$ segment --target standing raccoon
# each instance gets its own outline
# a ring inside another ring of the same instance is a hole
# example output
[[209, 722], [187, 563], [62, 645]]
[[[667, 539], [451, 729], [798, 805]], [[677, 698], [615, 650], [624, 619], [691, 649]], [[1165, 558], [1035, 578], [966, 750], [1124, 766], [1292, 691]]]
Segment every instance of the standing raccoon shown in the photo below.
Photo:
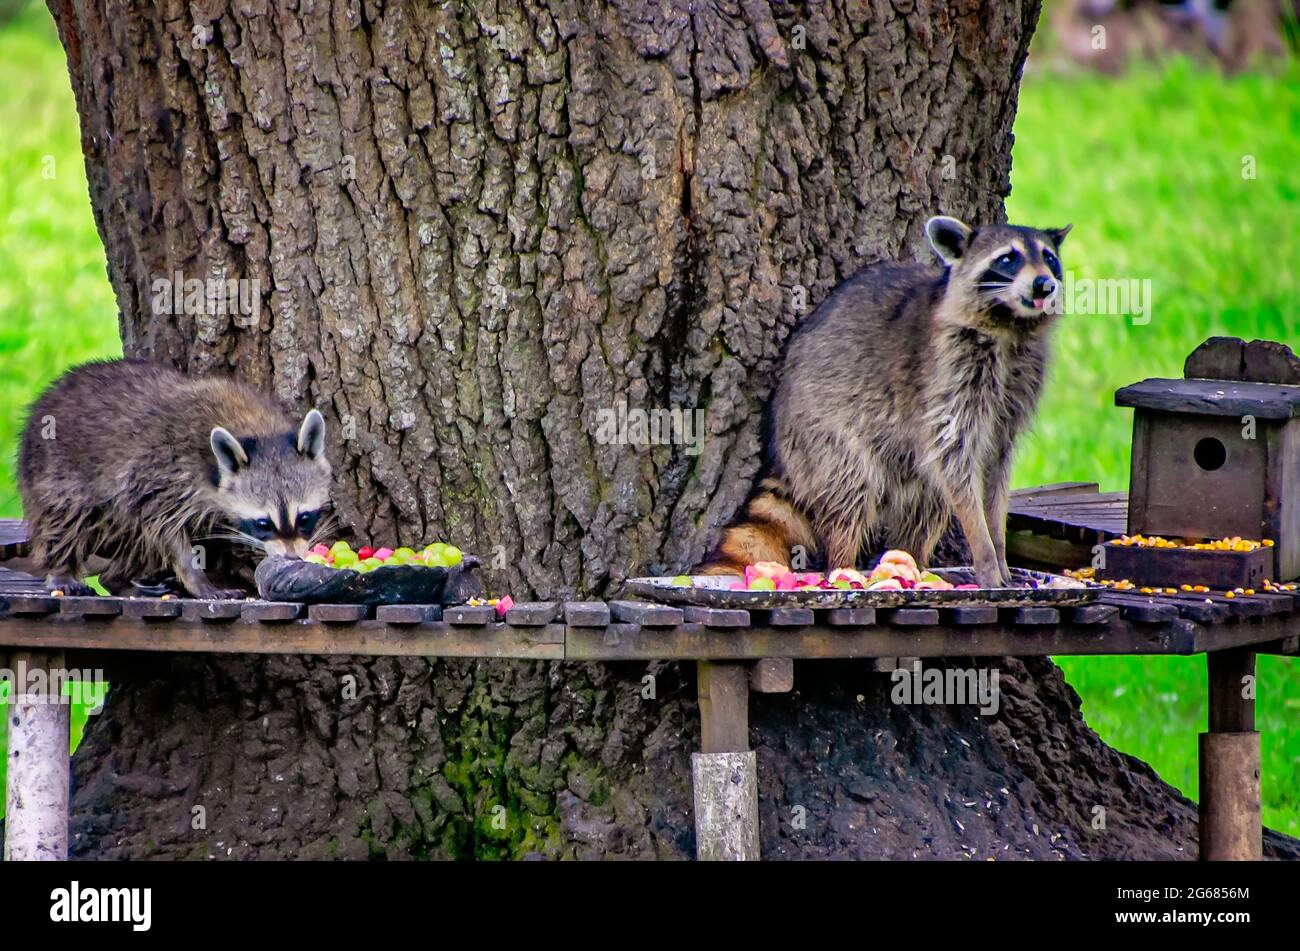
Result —
[[273, 398], [256, 388], [230, 379], [186, 376], [172, 369], [136, 359], [85, 364], [61, 376], [34, 404], [22, 436], [19, 463], [20, 493], [31, 536], [32, 559], [46, 575], [46, 585], [72, 592], [93, 593], [80, 580], [93, 562], [108, 562], [100, 571], [101, 584], [116, 595], [130, 592], [134, 583], [173, 577], [195, 597], [243, 597], [244, 591], [217, 588], [204, 569], [211, 540], [237, 542], [246, 548], [271, 554], [304, 554], [329, 503], [330, 467], [324, 455], [324, 420], [314, 409], [298, 424]]
[[1012, 443], [1032, 417], [1043, 383], [1061, 276], [1060, 247], [1070, 228], [1039, 230], [1002, 224], [973, 229], [955, 219], [941, 216], [928, 220], [925, 232], [943, 267], [883, 262], [867, 267], [837, 287], [790, 339], [771, 411], [767, 472], [702, 568], [705, 573], [737, 573], [757, 561], [789, 562], [796, 545], [833, 568], [853, 566], [865, 548], [903, 547], [925, 565], [955, 514], [970, 548], [978, 582], [985, 587], [1011, 583], [1004, 551]]

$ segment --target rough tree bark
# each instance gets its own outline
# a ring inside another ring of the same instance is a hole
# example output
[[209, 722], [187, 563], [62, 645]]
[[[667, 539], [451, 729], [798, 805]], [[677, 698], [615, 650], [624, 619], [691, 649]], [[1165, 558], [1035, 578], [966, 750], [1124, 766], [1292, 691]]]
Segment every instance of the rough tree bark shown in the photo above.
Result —
[[[920, 254], [923, 217], [938, 209], [981, 222], [1003, 217], [1018, 80], [1040, 5], [1035, 1], [970, 3], [508, 0], [448, 3], [245, 0], [49, 0], [69, 57], [95, 213], [119, 304], [125, 350], [198, 372], [233, 370], [327, 416], [341, 514], [359, 538], [451, 538], [488, 558], [492, 588], [545, 598], [606, 593], [630, 571], [677, 570], [695, 561], [743, 497], [760, 461], [759, 422], [784, 337], [839, 279], [880, 256]], [[235, 657], [157, 660], [121, 676], [75, 761], [74, 850], [84, 856], [690, 856], [689, 753], [699, 743], [690, 667]], [[803, 665], [795, 695], [757, 698], [752, 720], [761, 773], [764, 849], [768, 856], [1192, 855], [1193, 808], [1143, 766], [1104, 747], [1081, 721], [1077, 699], [1048, 661], [1004, 661], [1002, 714], [889, 704], [887, 682], [856, 664]], [[260, 312], [253, 323], [222, 315], [154, 312], [154, 281], [183, 277], [257, 280]], [[624, 402], [631, 408], [704, 410], [704, 445], [622, 445], [597, 438], [602, 413]], [[1105, 832], [1090, 828], [1096, 805], [1108, 810]], [[642, 698], [645, 673], [656, 675], [656, 698]]]

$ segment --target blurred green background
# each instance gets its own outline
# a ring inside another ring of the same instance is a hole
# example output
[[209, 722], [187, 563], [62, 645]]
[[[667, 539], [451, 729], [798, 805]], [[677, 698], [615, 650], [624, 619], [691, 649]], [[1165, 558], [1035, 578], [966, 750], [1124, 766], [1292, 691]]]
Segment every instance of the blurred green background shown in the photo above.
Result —
[[[1065, 321], [1058, 334], [1054, 369], [1036, 426], [1019, 448], [1014, 481], [1018, 486], [1088, 478], [1106, 489], [1126, 489], [1131, 415], [1112, 406], [1114, 389], [1147, 376], [1179, 376], [1185, 355], [1212, 333], [1300, 342], [1300, 226], [1300, 67], [1294, 60], [1230, 77], [1209, 66], [1174, 60], [1133, 66], [1118, 77], [1038, 68], [1034, 60], [1026, 71], [1016, 126], [1009, 218], [1040, 227], [1074, 222], [1064, 261], [1080, 277], [1151, 279], [1151, 322], [1139, 326], [1124, 317], [1078, 317]], [[0, 517], [20, 515], [12, 469], [25, 405], [61, 370], [85, 359], [119, 353], [115, 306], [88, 200], [76, 112], [57, 35], [43, 6], [29, 3], [0, 35], [0, 292]], [[1087, 721], [1106, 741], [1151, 763], [1163, 778], [1196, 798], [1196, 735], [1206, 724], [1204, 659], [1064, 658], [1059, 662], [1082, 697]], [[1300, 664], [1262, 656], [1257, 721], [1264, 737], [1264, 820], [1273, 828], [1300, 835]], [[1255, 178], [1243, 177], [1243, 161], [1253, 161]]]

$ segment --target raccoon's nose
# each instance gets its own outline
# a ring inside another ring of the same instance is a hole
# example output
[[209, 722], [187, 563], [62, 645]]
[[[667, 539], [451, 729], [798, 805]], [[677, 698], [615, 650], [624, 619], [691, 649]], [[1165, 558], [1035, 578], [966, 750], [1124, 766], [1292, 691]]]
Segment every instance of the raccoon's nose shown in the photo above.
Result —
[[1032, 293], [1035, 298], [1040, 299], [1050, 296], [1056, 288], [1056, 283], [1052, 278], [1045, 275], [1039, 275], [1034, 280], [1032, 284]]

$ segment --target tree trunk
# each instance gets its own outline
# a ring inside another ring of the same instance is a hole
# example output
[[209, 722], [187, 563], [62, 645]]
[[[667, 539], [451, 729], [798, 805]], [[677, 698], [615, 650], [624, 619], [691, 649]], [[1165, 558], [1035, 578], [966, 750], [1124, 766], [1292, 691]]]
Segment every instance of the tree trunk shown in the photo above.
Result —
[[[695, 562], [743, 498], [760, 462], [760, 420], [784, 338], [835, 283], [872, 259], [922, 255], [922, 220], [936, 209], [980, 222], [1003, 218], [1017, 86], [1039, 3], [820, 3], [803, 6], [757, 0], [289, 4], [271, 0], [162, 4], [49, 0], [68, 54], [96, 219], [105, 244], [126, 351], [199, 372], [233, 370], [327, 416], [340, 513], [358, 539], [448, 539], [484, 556], [491, 589], [544, 598], [607, 594], [631, 571], [677, 571]], [[88, 856], [299, 857], [690, 856], [689, 755], [699, 738], [690, 667], [326, 658], [162, 658], [120, 677], [75, 761], [74, 852]], [[1105, 748], [1081, 721], [1076, 698], [1049, 662], [1004, 660], [1002, 713], [891, 705], [886, 681], [859, 664], [802, 664], [797, 693], [754, 701], [766, 856], [1194, 855], [1194, 809], [1141, 764]], [[155, 307], [158, 285], [175, 278], [255, 281], [253, 317]], [[620, 442], [604, 426], [622, 404], [629, 410], [702, 410], [703, 437]], [[1108, 810], [1107, 832], [1093, 832], [1094, 806]]]

